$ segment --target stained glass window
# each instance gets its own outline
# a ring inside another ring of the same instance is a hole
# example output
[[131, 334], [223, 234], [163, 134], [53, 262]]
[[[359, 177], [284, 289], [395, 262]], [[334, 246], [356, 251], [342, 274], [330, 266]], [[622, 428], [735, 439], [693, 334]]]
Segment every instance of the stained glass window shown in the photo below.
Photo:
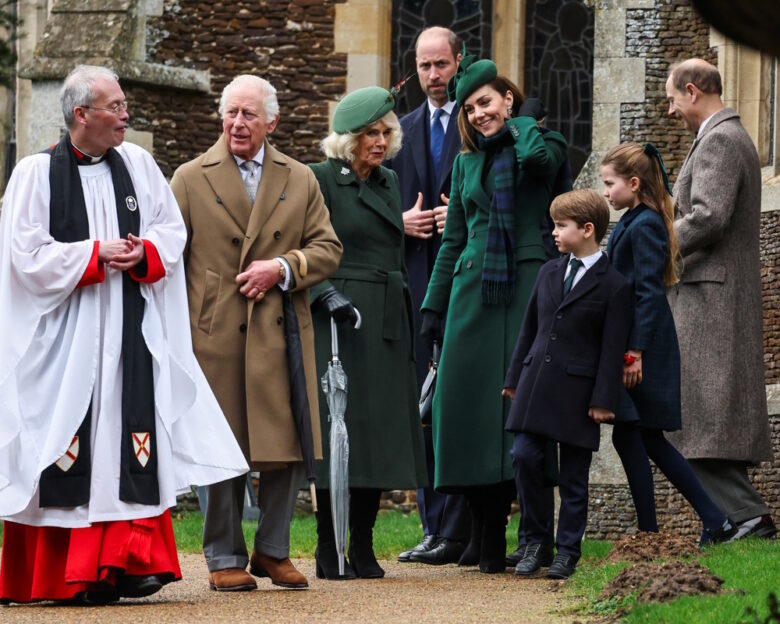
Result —
[[584, 164], [591, 150], [593, 87], [594, 11], [581, 0], [527, 0], [526, 19], [525, 95], [542, 98], [549, 112], [546, 123], [549, 128], [560, 131], [569, 143], [569, 156], [575, 178]]
[[[465, 44], [469, 54], [475, 54], [480, 58], [491, 56], [492, 27], [492, 0], [395, 0], [393, 4], [393, 19], [391, 67], [391, 77], [393, 84], [415, 70], [415, 55], [414, 46], [417, 36], [423, 29], [433, 26], [444, 26], [454, 31]], [[395, 110], [399, 115], [414, 109], [424, 101], [425, 97], [416, 78], [412, 78], [403, 89]]]

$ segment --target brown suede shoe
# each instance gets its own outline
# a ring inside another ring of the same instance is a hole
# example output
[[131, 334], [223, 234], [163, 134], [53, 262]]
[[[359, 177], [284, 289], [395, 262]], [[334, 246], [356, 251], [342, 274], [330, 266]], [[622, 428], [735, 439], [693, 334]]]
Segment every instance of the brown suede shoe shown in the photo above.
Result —
[[251, 591], [257, 589], [257, 584], [254, 578], [242, 568], [228, 568], [209, 573], [209, 585], [212, 590], [225, 592], [232, 591]]
[[308, 586], [308, 582], [305, 576], [296, 569], [289, 558], [279, 559], [264, 555], [254, 551], [250, 560], [250, 573], [261, 578], [266, 577], [271, 579], [273, 584], [281, 587], [293, 589], [306, 589]]

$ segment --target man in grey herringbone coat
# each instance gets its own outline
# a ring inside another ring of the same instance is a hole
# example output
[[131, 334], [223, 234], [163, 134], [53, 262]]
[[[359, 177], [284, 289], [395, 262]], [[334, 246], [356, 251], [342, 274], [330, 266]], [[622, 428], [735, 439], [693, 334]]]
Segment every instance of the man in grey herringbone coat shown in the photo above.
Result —
[[748, 479], [746, 466], [772, 459], [764, 377], [760, 261], [759, 248], [761, 185], [760, 165], [756, 149], [734, 109], [723, 107], [721, 77], [715, 67], [700, 59], [691, 59], [672, 67], [665, 87], [671, 117], [681, 119], [696, 138], [674, 184], [675, 231], [683, 260], [680, 283], [670, 289], [669, 298], [679, 338], [682, 380], [682, 431], [669, 437], [690, 462], [705, 489], [738, 527], [737, 537], [752, 534], [770, 538], [776, 531], [767, 506]]

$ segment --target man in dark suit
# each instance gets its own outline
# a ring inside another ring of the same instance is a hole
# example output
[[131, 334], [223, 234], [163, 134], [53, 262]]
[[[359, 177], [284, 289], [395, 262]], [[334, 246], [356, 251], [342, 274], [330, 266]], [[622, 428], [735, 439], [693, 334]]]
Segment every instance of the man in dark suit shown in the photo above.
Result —
[[[389, 166], [398, 174], [403, 206], [407, 207], [403, 214], [405, 235], [405, 259], [414, 307], [415, 327], [419, 331], [421, 323], [420, 308], [441, 242], [446, 216], [452, 164], [461, 146], [457, 123], [457, 104], [448, 100], [446, 85], [456, 70], [461, 57], [457, 36], [447, 28], [433, 27], [420, 32], [416, 44], [416, 68], [421, 87], [427, 97], [424, 103], [400, 119], [404, 135], [403, 147], [398, 155], [389, 162]], [[417, 547], [399, 554], [399, 560], [433, 564], [455, 563], [459, 560], [469, 538], [470, 517], [464, 498], [435, 492], [432, 486], [418, 490], [417, 499], [425, 536]], [[427, 372], [430, 355], [423, 340], [417, 340], [416, 347], [417, 376], [421, 386]], [[433, 485], [434, 466], [431, 427], [424, 427], [429, 481]]]
[[[602, 197], [590, 188], [559, 195], [553, 202], [551, 210], [555, 225], [553, 233], [558, 249], [568, 255], [546, 263], [540, 271], [528, 304], [518, 340], [505, 380], [503, 394], [514, 399], [505, 429], [516, 433], [512, 456], [528, 545], [524, 557], [515, 567], [515, 574], [524, 577], [536, 576], [541, 567], [548, 566], [547, 578], [566, 579], [574, 572], [587, 520], [588, 496], [588, 475], [592, 454], [599, 447], [599, 423], [614, 419], [622, 380], [623, 360], [631, 320], [631, 294], [629, 286], [598, 248], [608, 226], [609, 211]], [[556, 539], [557, 553], [554, 558], [548, 539], [548, 514], [543, 502], [545, 445], [551, 440], [560, 444], [559, 486], [561, 501]]]

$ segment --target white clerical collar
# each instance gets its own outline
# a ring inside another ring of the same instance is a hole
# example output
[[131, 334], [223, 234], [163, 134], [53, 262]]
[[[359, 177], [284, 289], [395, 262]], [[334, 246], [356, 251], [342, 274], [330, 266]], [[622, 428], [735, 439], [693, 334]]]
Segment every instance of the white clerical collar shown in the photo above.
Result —
[[[455, 101], [449, 101], [440, 108], [447, 114], [447, 122], [451, 116], [456, 103]], [[433, 105], [429, 99], [427, 101], [429, 113], [429, 121], [432, 121], [434, 115], [437, 107]], [[447, 125], [446, 121], [442, 119], [443, 123]]]
[[700, 138], [701, 135], [704, 130], [704, 129], [707, 124], [717, 112], [716, 110], [716, 113], [714, 113], [705, 119], [701, 124], [698, 130], [696, 138]]
[[[602, 255], [602, 251], [601, 250], [584, 257], [578, 258], [583, 264], [586, 271], [598, 262]], [[575, 258], [574, 254], [570, 254], [569, 263], [574, 256]]]
[[[264, 158], [264, 142], [260, 149], [255, 156], [251, 159], [246, 159], [248, 160], [252, 160], [262, 167]], [[236, 155], [232, 154], [239, 168], [246, 160]]]

